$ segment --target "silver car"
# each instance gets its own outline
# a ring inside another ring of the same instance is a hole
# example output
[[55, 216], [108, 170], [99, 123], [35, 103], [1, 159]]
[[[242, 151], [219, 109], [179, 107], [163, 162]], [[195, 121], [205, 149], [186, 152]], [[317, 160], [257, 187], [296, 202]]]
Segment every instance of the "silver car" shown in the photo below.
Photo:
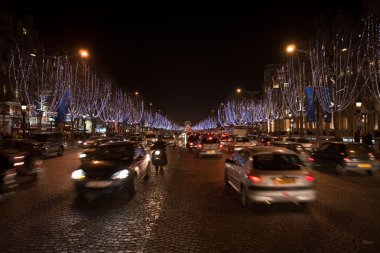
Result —
[[241, 202], [243, 206], [250, 206], [255, 202], [267, 203], [282, 202], [293, 202], [303, 206], [307, 206], [316, 200], [315, 178], [311, 171], [305, 167], [297, 154], [290, 150], [279, 147], [253, 147], [251, 148], [245, 148], [237, 152], [233, 155], [233, 159], [227, 159], [225, 162], [225, 182], [226, 186], [231, 186], [241, 195]]

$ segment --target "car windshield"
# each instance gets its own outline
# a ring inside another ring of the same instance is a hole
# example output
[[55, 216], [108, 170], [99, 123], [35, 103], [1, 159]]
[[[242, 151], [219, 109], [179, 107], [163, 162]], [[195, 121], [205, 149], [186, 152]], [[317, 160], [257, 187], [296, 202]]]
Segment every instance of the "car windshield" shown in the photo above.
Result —
[[204, 144], [216, 144], [220, 143], [219, 139], [215, 138], [206, 138], [202, 139], [201, 143]]
[[136, 137], [132, 137], [131, 136], [130, 141], [140, 141], [143, 139], [140, 137], [134, 136]]
[[35, 141], [42, 142], [48, 142], [49, 136], [50, 135], [40, 134], [32, 134], [30, 137], [30, 139]]
[[156, 135], [152, 134], [148, 134], [144, 137], [147, 138], [156, 138]]
[[260, 154], [262, 155], [257, 155], [254, 157], [253, 164], [254, 168], [258, 170], [274, 170], [278, 171], [291, 170], [300, 170], [302, 167], [302, 162], [297, 155], [289, 154]]
[[296, 140], [298, 141], [296, 142], [303, 143], [310, 143], [310, 140], [304, 138], [300, 138]]
[[102, 146], [99, 146], [95, 151], [94, 155], [93, 155], [95, 159], [102, 160], [127, 160], [133, 158], [134, 154], [134, 150], [133, 146], [129, 145], [118, 145], [114, 146], [110, 145], [106, 145]]

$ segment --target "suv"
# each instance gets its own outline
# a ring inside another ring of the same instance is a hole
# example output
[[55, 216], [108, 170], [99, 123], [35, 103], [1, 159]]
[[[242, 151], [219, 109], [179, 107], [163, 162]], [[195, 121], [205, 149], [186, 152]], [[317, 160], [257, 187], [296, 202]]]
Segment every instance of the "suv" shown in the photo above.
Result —
[[31, 134], [30, 139], [34, 144], [38, 145], [39, 148], [42, 149], [42, 155], [45, 157], [51, 154], [52, 153], [57, 153], [58, 156], [62, 156], [64, 152], [64, 137], [62, 133], [58, 133], [50, 132], [48, 133], [37, 133]]

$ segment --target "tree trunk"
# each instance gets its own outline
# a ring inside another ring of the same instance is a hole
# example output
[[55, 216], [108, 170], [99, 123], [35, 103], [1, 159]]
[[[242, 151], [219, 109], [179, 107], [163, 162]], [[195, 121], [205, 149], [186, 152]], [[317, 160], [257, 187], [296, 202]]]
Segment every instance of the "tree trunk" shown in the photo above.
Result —
[[97, 122], [96, 118], [91, 118], [92, 125], [91, 128], [91, 133], [94, 134], [95, 134], [96, 130], [96, 122]]
[[300, 127], [298, 128], [300, 129], [299, 131], [300, 133], [299, 132], [300, 137], [304, 137], [304, 128], [303, 123], [304, 125], [303, 120], [303, 112], [301, 109], [300, 113], [299, 122]]
[[339, 138], [340, 136], [340, 112], [337, 112], [337, 111], [333, 113], [333, 118], [334, 132], [334, 136], [335, 138]]

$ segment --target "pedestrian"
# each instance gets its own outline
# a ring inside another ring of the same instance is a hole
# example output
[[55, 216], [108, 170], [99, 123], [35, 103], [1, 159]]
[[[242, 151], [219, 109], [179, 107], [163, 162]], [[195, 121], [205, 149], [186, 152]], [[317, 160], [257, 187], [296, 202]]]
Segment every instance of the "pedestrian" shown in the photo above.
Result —
[[360, 132], [358, 129], [356, 132], [355, 130], [354, 141], [356, 143], [360, 143]]
[[373, 151], [373, 147], [372, 134], [370, 133], [369, 132], [366, 136], [366, 140], [369, 147], [371, 151]]

